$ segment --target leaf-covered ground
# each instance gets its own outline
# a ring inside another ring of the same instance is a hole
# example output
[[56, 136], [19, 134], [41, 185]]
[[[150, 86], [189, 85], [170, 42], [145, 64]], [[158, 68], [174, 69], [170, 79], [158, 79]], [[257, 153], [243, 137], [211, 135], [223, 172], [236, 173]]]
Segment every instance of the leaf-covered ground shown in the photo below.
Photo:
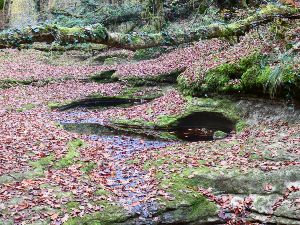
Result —
[[[85, 219], [87, 215], [96, 215], [97, 220], [107, 224], [128, 219], [128, 211], [133, 218], [141, 216], [141, 221], [151, 220], [157, 222], [165, 220], [153, 207], [167, 211], [183, 205], [194, 206], [195, 214], [191, 214], [189, 218], [196, 219], [203, 214], [197, 205], [204, 201], [210, 208], [211, 214], [204, 215], [214, 216], [214, 204], [218, 208], [220, 221], [230, 224], [244, 224], [255, 198], [248, 192], [234, 203], [235, 194], [222, 189], [207, 181], [199, 184], [193, 180], [204, 175], [223, 177], [231, 172], [242, 176], [250, 171], [258, 171], [264, 173], [283, 171], [292, 167], [299, 168], [300, 146], [300, 122], [286, 122], [284, 111], [277, 110], [284, 116], [264, 121], [263, 115], [256, 118], [255, 107], [247, 107], [255, 112], [248, 117], [250, 125], [239, 133], [232, 132], [227, 139], [210, 142], [184, 143], [155, 141], [138, 138], [113, 136], [107, 137], [92, 135], [81, 135], [68, 132], [61, 127], [59, 121], [80, 122], [93, 119], [93, 122], [140, 121], [151, 124], [179, 116], [190, 110], [191, 101], [199, 102], [196, 98], [187, 98], [174, 88], [167, 89], [162, 96], [148, 103], [127, 108], [71, 110], [64, 112], [49, 109], [52, 104], [64, 104], [96, 94], [102, 96], [116, 96], [129, 90], [125, 84], [115, 83], [101, 84], [82, 79], [99, 72], [114, 69], [119, 76], [136, 76], [143, 77], [172, 72], [193, 65], [209, 67], [224, 61], [250, 53], [255, 42], [248, 48], [241, 44], [226, 52], [219, 52], [213, 64], [210, 53], [215, 52], [227, 45], [223, 41], [212, 40], [170, 52], [155, 59], [127, 64], [105, 66], [75, 65], [49, 63], [41, 52], [6, 50], [1, 52], [1, 79], [28, 80], [42, 80], [53, 79], [49, 84], [36, 82], [29, 85], [17, 85], [0, 91], [0, 224], [32, 224], [40, 222], [59, 224], [65, 223], [76, 224], [75, 217]], [[273, 179], [255, 183], [261, 195], [272, 193], [279, 194], [271, 208], [275, 212], [290, 195], [299, 193], [299, 186], [297, 182], [287, 182], [280, 190]], [[156, 87], [142, 90], [136, 95], [143, 95], [158, 91]], [[292, 205], [299, 208], [299, 196], [292, 199]], [[70, 77], [65, 81], [56, 79]], [[293, 220], [300, 219], [294, 215]], [[64, 60], [62, 56], [57, 61]], [[246, 51], [240, 52], [241, 47]]]
[[1, 52], [1, 67], [0, 80], [19, 80], [24, 81], [39, 80], [43, 80], [75, 78], [84, 78], [96, 72], [98, 72], [105, 68], [95, 66], [91, 66], [61, 65], [52, 65], [45, 62], [45, 57], [42, 53], [31, 51], [5, 50]]

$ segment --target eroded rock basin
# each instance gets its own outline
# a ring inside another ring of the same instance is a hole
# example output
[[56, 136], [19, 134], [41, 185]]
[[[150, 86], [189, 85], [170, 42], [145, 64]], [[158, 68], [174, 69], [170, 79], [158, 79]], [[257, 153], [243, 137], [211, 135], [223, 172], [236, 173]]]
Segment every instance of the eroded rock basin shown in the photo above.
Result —
[[118, 136], [137, 137], [150, 140], [158, 140], [181, 141], [210, 141], [216, 139], [216, 133], [223, 133], [223, 138], [230, 134], [231, 131], [234, 130], [234, 122], [224, 116], [220, 113], [210, 112], [194, 112], [189, 115], [177, 120], [174, 124], [169, 127], [163, 128], [154, 127], [153, 129], [149, 128], [141, 128], [134, 126], [129, 127], [123, 126], [107, 126], [96, 123], [62, 123], [65, 129], [69, 131], [84, 134], [102, 136]]
[[[246, 115], [247, 123], [254, 125], [244, 132], [240, 133], [235, 132], [236, 121], [227, 112], [229, 107], [224, 108], [216, 107], [216, 101], [198, 101], [200, 109], [191, 113], [188, 109], [186, 113], [167, 126], [159, 126], [159, 122], [152, 126], [139, 126], [129, 120], [124, 123], [106, 120], [107, 114], [115, 111], [106, 110], [101, 114], [96, 110], [73, 110], [64, 112], [71, 120], [61, 121], [67, 131], [81, 134], [83, 138], [98, 143], [104, 147], [107, 163], [94, 176], [105, 180], [104, 184], [106, 189], [112, 192], [115, 196], [113, 200], [127, 211], [123, 216], [128, 215], [124, 221], [113, 224], [224, 224], [238, 216], [244, 221], [263, 221], [269, 224], [274, 224], [278, 221], [283, 224], [297, 224], [297, 217], [294, 212], [294, 192], [298, 193], [297, 184], [299, 177], [297, 173], [297, 153], [298, 127], [295, 123], [299, 117], [299, 111], [275, 102], [241, 100], [233, 104]], [[140, 105], [127, 109], [117, 108], [117, 112], [124, 110], [131, 112], [138, 109], [151, 109], [152, 101], [148, 104]], [[284, 205], [278, 203], [283, 198], [285, 204], [290, 205], [289, 218], [283, 217]], [[217, 133], [225, 134], [221, 140], [215, 141]], [[284, 198], [281, 193], [292, 190], [290, 195]], [[236, 207], [241, 207], [242, 211], [235, 215]], [[291, 125], [281, 121], [290, 121]], [[286, 140], [290, 140], [290, 144], [286, 145]], [[281, 115], [280, 119], [274, 115]], [[212, 190], [211, 194], [206, 190]]]

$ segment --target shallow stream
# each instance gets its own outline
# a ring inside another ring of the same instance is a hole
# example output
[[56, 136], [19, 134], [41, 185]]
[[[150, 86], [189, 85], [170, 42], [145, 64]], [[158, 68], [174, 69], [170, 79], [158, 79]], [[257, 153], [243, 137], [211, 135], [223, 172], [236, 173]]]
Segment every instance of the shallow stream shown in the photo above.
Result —
[[[144, 129], [133, 127], [110, 125], [100, 122], [93, 122], [94, 118], [89, 118], [81, 122], [61, 121], [61, 123], [67, 131], [81, 134], [93, 141], [98, 141], [104, 144], [106, 152], [114, 163], [114, 171], [108, 169], [100, 174], [107, 178], [107, 188], [118, 196], [117, 201], [132, 212], [140, 216], [146, 224], [152, 224], [151, 219], [158, 207], [155, 201], [143, 201], [152, 194], [148, 184], [152, 182], [150, 172], [145, 169], [138, 168], [128, 163], [134, 156], [143, 152], [167, 147], [189, 141], [213, 141], [215, 131], [221, 131], [228, 134], [232, 131], [234, 126], [233, 122], [226, 118], [220, 113], [196, 112], [180, 119], [173, 125], [167, 128]], [[124, 101], [113, 102], [110, 98], [109, 104], [112, 106], [123, 105]], [[70, 116], [74, 113], [83, 113], [85, 112], [76, 111], [69, 110]], [[102, 105], [107, 107], [107, 101]], [[135, 100], [130, 104], [137, 104]], [[93, 107], [98, 106], [97, 104], [92, 104]]]

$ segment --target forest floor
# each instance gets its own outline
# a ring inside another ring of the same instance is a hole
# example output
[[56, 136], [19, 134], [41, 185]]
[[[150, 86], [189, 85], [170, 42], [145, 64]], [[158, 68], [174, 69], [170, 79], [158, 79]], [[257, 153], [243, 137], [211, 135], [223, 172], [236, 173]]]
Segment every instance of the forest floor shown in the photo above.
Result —
[[[61, 54], [40, 52], [35, 50], [4, 50], [0, 52], [0, 108], [0, 224], [140, 224], [213, 223], [244, 224], [248, 221], [259, 224], [264, 222], [290, 224], [299, 224], [300, 194], [299, 176], [300, 152], [300, 113], [297, 105], [287, 105], [281, 102], [263, 99], [233, 100], [234, 104], [244, 113], [237, 113], [227, 105], [223, 106], [215, 99], [210, 100], [183, 96], [174, 85], [143, 87], [131, 87], [128, 76], [148, 77], [153, 75], [170, 74], [176, 73], [202, 57], [204, 53], [213, 52], [225, 45], [215, 39], [204, 43], [172, 51], [153, 60], [130, 63], [132, 53], [127, 51], [120, 52], [128, 58], [124, 61], [111, 57], [104, 65], [85, 53], [75, 52]], [[90, 128], [68, 131], [63, 124], [76, 124], [80, 128], [81, 124], [120, 125], [132, 125], [159, 126], [180, 118], [196, 106], [196, 111], [203, 108], [222, 113], [244, 125], [241, 131], [232, 130], [225, 139], [210, 141], [188, 142], [178, 140], [150, 139], [146, 137], [114, 134], [104, 135]], [[88, 108], [73, 108], [62, 111], [59, 107], [87, 97], [117, 97], [143, 99], [151, 97], [156, 99], [128, 107]], [[121, 81], [104, 83], [92, 81], [102, 71], [113, 71]]]

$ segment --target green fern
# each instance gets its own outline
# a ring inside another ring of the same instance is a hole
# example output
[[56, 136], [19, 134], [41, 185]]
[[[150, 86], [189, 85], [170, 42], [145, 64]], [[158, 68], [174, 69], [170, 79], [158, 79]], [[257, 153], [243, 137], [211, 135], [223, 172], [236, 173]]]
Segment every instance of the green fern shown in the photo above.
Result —
[[293, 51], [298, 48], [300, 45], [298, 42], [295, 46], [288, 51], [278, 57], [278, 61], [279, 61], [270, 74], [269, 78], [265, 86], [265, 91], [268, 91], [271, 97], [274, 97], [280, 89], [280, 88], [284, 87], [285, 89], [289, 89], [291, 85], [295, 85], [295, 84], [299, 78], [296, 72], [293, 68], [293, 66], [296, 62], [296, 58], [300, 56]]

